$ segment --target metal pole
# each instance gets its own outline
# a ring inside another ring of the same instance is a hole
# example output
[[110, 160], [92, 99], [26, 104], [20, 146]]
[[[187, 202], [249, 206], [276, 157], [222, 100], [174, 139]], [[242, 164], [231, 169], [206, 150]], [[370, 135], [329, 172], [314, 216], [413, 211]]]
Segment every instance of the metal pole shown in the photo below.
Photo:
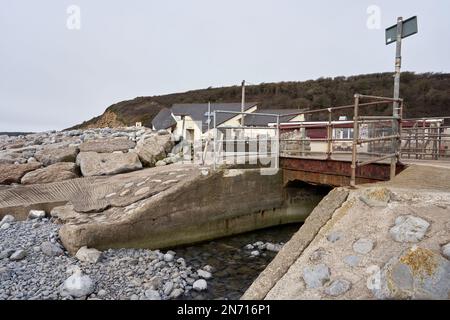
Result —
[[217, 141], [217, 137], [218, 137], [216, 125], [216, 111], [214, 111], [213, 117], [214, 135], [214, 146], [213, 165], [213, 169], [216, 170], [216, 159], [217, 145], [216, 147]]
[[397, 21], [397, 31], [396, 50], [395, 67], [394, 90], [394, 99], [396, 99], [393, 104], [394, 108], [393, 113], [394, 116], [398, 116], [399, 106], [398, 100], [400, 96], [400, 87], [401, 65], [402, 60], [401, 55], [402, 37], [403, 29], [403, 21], [402, 17], [399, 17]]
[[245, 102], [245, 80], [243, 80], [242, 83], [242, 91], [241, 108], [241, 125], [243, 128], [244, 124], [244, 120]]
[[332, 145], [332, 109], [330, 108], [328, 108], [329, 117], [328, 117], [327, 136], [327, 158], [328, 160], [331, 159]]
[[[397, 120], [393, 120], [393, 134], [399, 133], [399, 120], [398, 122], [399, 114], [399, 108], [400, 88], [401, 66], [401, 51], [403, 28], [403, 18], [398, 16], [397, 25], [396, 52], [395, 65], [394, 90], [394, 99], [396, 99], [393, 104], [393, 116], [397, 118]], [[396, 171], [397, 156], [391, 159], [390, 174], [390, 178], [391, 180], [395, 177]], [[397, 153], [399, 149], [398, 140], [393, 140], [393, 153]]]
[[280, 149], [280, 117], [278, 114], [277, 119], [277, 128], [276, 135], [277, 151], [275, 160], [276, 162], [275, 168], [278, 170], [279, 169], [279, 165]]
[[358, 130], [358, 116], [359, 98], [359, 94], [355, 94], [354, 117], [353, 116], [354, 126], [353, 134], [352, 153], [351, 175], [350, 182], [350, 186], [355, 188], [356, 184], [356, 177], [357, 155], [357, 146], [359, 133]]

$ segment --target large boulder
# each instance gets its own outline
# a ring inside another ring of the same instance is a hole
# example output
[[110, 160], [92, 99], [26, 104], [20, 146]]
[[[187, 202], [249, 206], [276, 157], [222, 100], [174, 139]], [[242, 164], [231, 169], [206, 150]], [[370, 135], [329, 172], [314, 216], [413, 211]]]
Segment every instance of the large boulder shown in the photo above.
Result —
[[37, 162], [30, 162], [32, 163], [20, 164], [0, 164], [0, 184], [4, 184], [19, 183], [22, 177], [27, 173], [35, 170], [41, 167], [41, 163]]
[[172, 136], [169, 134], [164, 135], [153, 135], [144, 140], [140, 140], [136, 146], [136, 150], [140, 160], [146, 166], [153, 167], [159, 160], [163, 160], [171, 150], [173, 146]]
[[372, 290], [375, 296], [380, 299], [447, 299], [450, 295], [450, 261], [442, 257], [439, 253], [422, 247], [413, 246], [403, 252], [398, 256], [391, 258], [382, 269], [378, 285], [374, 285]]
[[60, 162], [75, 162], [78, 152], [78, 148], [65, 145], [51, 145], [36, 152], [34, 157], [45, 166], [48, 166]]
[[131, 141], [126, 136], [125, 138], [121, 137], [121, 138], [94, 140], [83, 142], [80, 146], [80, 152], [88, 152], [107, 153], [111, 153], [115, 151], [127, 151], [135, 147], [135, 142]]
[[78, 177], [77, 170], [75, 163], [67, 162], [59, 162], [61, 163], [56, 163], [44, 168], [39, 169], [30, 172], [24, 175], [21, 180], [21, 184], [29, 184], [48, 183], [76, 178]]
[[142, 169], [142, 165], [137, 154], [135, 153], [107, 153], [85, 152], [80, 152], [77, 158], [77, 162], [80, 166], [81, 172], [83, 176], [92, 176], [111, 175], [133, 171]]

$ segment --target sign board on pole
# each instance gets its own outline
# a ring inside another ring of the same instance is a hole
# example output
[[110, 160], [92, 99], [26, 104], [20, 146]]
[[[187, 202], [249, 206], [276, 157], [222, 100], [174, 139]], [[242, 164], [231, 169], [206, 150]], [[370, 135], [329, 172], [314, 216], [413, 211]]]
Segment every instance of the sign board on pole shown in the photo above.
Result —
[[[403, 21], [402, 39], [403, 38], [405, 38], [414, 34], [418, 33], [418, 29], [417, 16], [415, 16]], [[386, 29], [386, 45], [396, 42], [397, 38], [397, 24], [395, 25], [390, 27]]]

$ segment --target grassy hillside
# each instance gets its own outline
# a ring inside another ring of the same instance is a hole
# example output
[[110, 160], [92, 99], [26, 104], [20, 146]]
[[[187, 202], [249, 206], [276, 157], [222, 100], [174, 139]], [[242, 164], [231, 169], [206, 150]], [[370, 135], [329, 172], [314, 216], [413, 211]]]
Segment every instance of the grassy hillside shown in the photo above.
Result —
[[[393, 85], [393, 73], [378, 73], [346, 77], [324, 78], [300, 82], [263, 83], [259, 85], [247, 86], [246, 91], [246, 101], [258, 101], [260, 110], [272, 108], [305, 108], [314, 109], [351, 104], [355, 93], [392, 97]], [[126, 125], [132, 125], [137, 121], [141, 121], [146, 126], [151, 126], [151, 119], [164, 107], [170, 107], [173, 103], [215, 102], [239, 102], [241, 98], [241, 90], [239, 86], [211, 88], [151, 97], [138, 97], [132, 100], [122, 101], [107, 108], [104, 114], [74, 127], [78, 128]], [[402, 73], [401, 86], [401, 97], [405, 99], [406, 107], [403, 116], [410, 117], [435, 116], [450, 116], [450, 73], [433, 73], [417, 74], [409, 73]]]

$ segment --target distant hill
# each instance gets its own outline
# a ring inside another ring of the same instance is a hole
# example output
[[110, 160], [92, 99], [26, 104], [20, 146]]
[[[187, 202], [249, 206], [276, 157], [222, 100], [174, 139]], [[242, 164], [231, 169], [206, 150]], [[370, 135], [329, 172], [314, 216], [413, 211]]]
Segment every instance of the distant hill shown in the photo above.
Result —
[[[301, 109], [305, 108], [314, 109], [351, 104], [355, 93], [392, 97], [393, 93], [393, 73], [376, 73], [346, 77], [324, 78], [299, 82], [264, 83], [246, 87], [246, 101], [259, 101], [259, 110], [278, 108]], [[122, 101], [107, 108], [103, 114], [72, 128], [79, 128], [133, 125], [138, 121], [142, 122], [145, 126], [151, 127], [151, 121], [162, 108], [169, 107], [174, 103], [215, 102], [239, 102], [241, 98], [241, 89], [238, 85], [230, 87], [210, 88], [166, 95], [146, 97], [138, 97], [132, 100]], [[405, 99], [406, 106], [404, 112], [404, 117], [450, 116], [450, 73], [427, 73], [419, 74], [404, 72], [401, 78], [401, 97]]]
[[0, 132], [0, 137], [1, 135], [16, 136], [25, 135], [32, 134], [32, 132]]

